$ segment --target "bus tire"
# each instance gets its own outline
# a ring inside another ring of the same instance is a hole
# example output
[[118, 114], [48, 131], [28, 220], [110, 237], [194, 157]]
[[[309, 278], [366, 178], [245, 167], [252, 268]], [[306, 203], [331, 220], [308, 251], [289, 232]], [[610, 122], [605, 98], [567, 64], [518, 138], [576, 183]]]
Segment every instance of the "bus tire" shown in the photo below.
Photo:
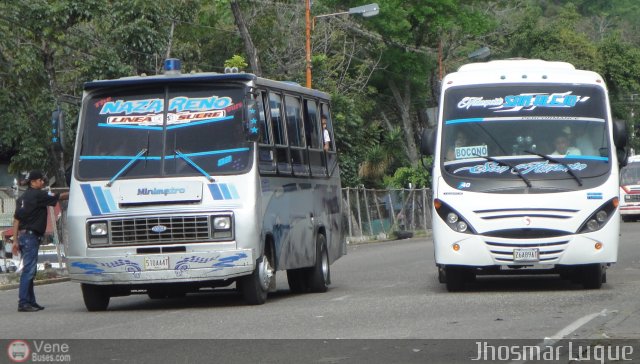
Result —
[[330, 281], [330, 267], [325, 235], [318, 234], [316, 241], [316, 261], [314, 266], [310, 268], [308, 280], [308, 285], [309, 291], [317, 293], [327, 292]]
[[287, 278], [288, 284], [292, 293], [299, 294], [308, 292], [309, 288], [307, 284], [309, 273], [309, 268], [301, 268], [297, 269], [287, 269]]
[[447, 266], [445, 269], [446, 283], [446, 287], [449, 292], [458, 292], [463, 290], [465, 285], [465, 281], [468, 275], [465, 268], [461, 267], [451, 266]]
[[582, 284], [585, 289], [600, 289], [604, 280], [605, 270], [600, 263], [586, 265], [582, 267]]
[[82, 294], [86, 309], [91, 312], [100, 311], [104, 311], [107, 309], [110, 299], [109, 291], [109, 287], [105, 286], [95, 285], [82, 283], [81, 286]]
[[262, 255], [256, 262], [256, 267], [250, 275], [243, 277], [239, 280], [240, 290], [246, 303], [250, 305], [261, 305], [265, 303], [268, 295], [269, 288], [272, 284], [271, 280], [275, 278], [273, 267], [266, 255]]

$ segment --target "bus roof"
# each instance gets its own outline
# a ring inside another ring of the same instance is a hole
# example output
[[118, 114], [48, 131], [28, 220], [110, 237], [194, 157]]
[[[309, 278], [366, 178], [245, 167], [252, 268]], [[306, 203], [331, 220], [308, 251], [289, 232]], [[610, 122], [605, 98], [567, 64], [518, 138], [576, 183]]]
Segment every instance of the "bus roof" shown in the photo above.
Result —
[[536, 59], [507, 59], [505, 60], [498, 60], [481, 63], [472, 63], [461, 66], [458, 71], [447, 75], [443, 81], [443, 87], [450, 87], [458, 85], [487, 84], [560, 83], [590, 84], [599, 85], [606, 88], [602, 77], [595, 72], [577, 69], [571, 64], [566, 62], [548, 61]]
[[328, 94], [318, 90], [307, 88], [293, 82], [283, 81], [279, 81], [258, 77], [250, 73], [228, 73], [224, 74], [218, 73], [192, 73], [182, 74], [178, 74], [145, 76], [136, 76], [105, 80], [95, 80], [84, 83], [84, 90], [91, 90], [103, 88], [132, 86], [135, 85], [148, 85], [172, 83], [214, 82], [234, 81], [239, 82], [249, 82], [253, 81], [258, 86], [262, 85], [268, 87], [273, 87], [293, 92], [312, 95], [320, 98], [327, 99], [331, 98]]
[[627, 161], [629, 164], [632, 163], [636, 163], [640, 162], [640, 155], [631, 155], [633, 156], [629, 156]]

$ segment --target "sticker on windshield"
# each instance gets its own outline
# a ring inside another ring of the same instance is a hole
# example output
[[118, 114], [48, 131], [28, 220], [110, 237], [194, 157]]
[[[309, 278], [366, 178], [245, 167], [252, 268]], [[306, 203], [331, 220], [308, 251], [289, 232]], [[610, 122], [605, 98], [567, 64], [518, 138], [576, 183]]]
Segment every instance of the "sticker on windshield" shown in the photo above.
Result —
[[480, 146], [457, 147], [454, 149], [455, 155], [455, 159], [465, 159], [477, 157], [484, 157], [488, 156], [488, 150], [487, 145], [478, 145]]
[[590, 98], [590, 96], [573, 95], [573, 90], [561, 93], [524, 93], [517, 95], [508, 95], [503, 98], [499, 97], [485, 100], [483, 97], [465, 97], [456, 105], [460, 109], [469, 109], [473, 107], [489, 108], [498, 112], [504, 112], [526, 110], [533, 110], [537, 108], [573, 108], [579, 103], [587, 102]]
[[[226, 114], [240, 108], [243, 103], [233, 104], [231, 97], [220, 97], [216, 96], [191, 98], [183, 96], [179, 96], [171, 99], [168, 106], [167, 125], [185, 124], [196, 122], [217, 121], [231, 119]], [[116, 100], [108, 99], [99, 103], [101, 107], [99, 114], [106, 116], [106, 125], [133, 125], [144, 126], [163, 125], [164, 100], [155, 98], [153, 99], [129, 100]]]

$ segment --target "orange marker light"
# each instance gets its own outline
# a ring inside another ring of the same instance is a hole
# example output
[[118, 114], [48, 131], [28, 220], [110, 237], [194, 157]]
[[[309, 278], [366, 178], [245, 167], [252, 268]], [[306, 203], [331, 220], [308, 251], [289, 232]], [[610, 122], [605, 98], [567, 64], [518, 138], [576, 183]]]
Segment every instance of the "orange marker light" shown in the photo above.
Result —
[[613, 203], [615, 209], [616, 208], [619, 206], [619, 199], [620, 198], [616, 197], [612, 200], [612, 205]]
[[433, 203], [436, 210], [440, 209], [442, 205], [442, 203], [439, 199], [435, 199]]
[[598, 241], [595, 245], [595, 249], [597, 250], [601, 250], [603, 246], [603, 244], [599, 242]]
[[454, 243], [452, 246], [453, 250], [457, 252], [458, 251], [460, 250], [460, 245], [458, 243]]

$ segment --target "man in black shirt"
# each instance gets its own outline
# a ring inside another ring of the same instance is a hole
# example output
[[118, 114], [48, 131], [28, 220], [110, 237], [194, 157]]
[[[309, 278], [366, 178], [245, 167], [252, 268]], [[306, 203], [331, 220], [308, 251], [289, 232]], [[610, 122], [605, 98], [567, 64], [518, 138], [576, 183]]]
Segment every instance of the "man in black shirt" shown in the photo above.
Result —
[[60, 200], [68, 200], [68, 192], [55, 194], [42, 190], [45, 185], [44, 175], [39, 171], [31, 171], [27, 176], [28, 189], [17, 199], [13, 225], [14, 237], [14, 251], [20, 251], [23, 261], [23, 268], [20, 279], [18, 312], [33, 312], [45, 309], [36, 302], [33, 284], [37, 269], [38, 251], [47, 226], [47, 206], [54, 206]]

